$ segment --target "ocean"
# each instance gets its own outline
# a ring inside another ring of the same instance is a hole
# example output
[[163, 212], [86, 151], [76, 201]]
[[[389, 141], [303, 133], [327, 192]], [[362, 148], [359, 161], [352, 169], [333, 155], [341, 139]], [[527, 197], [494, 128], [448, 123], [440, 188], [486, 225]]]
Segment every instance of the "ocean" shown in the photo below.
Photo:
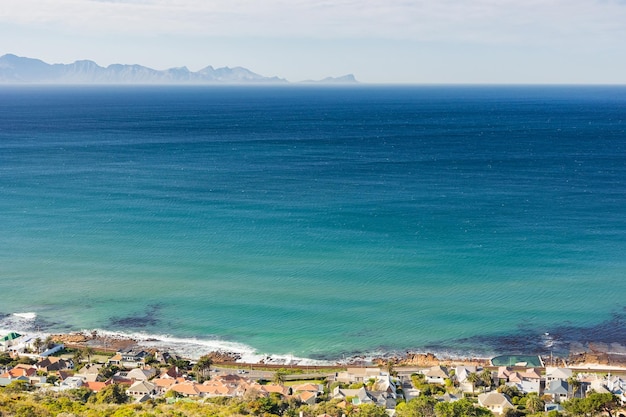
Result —
[[96, 329], [166, 343], [195, 357], [217, 348], [240, 352], [248, 359], [269, 356], [310, 362], [384, 353], [433, 352], [441, 356], [488, 356], [505, 353], [560, 354], [595, 341], [613, 350], [626, 346], [626, 86], [356, 86], [352, 87], [292, 86], [1, 86], [0, 99], [0, 332], [53, 333]]

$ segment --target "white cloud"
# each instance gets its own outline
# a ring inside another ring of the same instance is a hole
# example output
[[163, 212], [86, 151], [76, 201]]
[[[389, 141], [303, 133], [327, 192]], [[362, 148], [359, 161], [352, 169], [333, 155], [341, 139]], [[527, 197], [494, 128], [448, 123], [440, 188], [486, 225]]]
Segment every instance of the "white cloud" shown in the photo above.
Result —
[[241, 65], [266, 75], [278, 75], [293, 80], [316, 78], [353, 72], [364, 82], [601, 82], [625, 82], [626, 60], [622, 52], [626, 39], [626, 0], [412, 0], [4, 0], [0, 0], [0, 54], [8, 52], [41, 58], [49, 62], [67, 62], [88, 57], [103, 65], [117, 62], [142, 64], [162, 69], [182, 65], [195, 69], [208, 65]]
[[232, 37], [239, 36], [330, 38], [375, 38], [435, 41], [504, 42], [552, 41], [556, 38], [576, 36], [609, 39], [626, 35], [626, 6], [617, 0], [596, 2], [588, 0], [462, 0], [379, 0], [319, 0], [180, 0], [176, 1], [156, 0], [3, 0], [3, 6], [0, 10], [0, 20], [25, 25], [52, 25], [67, 31], [143, 35], [147, 34]]

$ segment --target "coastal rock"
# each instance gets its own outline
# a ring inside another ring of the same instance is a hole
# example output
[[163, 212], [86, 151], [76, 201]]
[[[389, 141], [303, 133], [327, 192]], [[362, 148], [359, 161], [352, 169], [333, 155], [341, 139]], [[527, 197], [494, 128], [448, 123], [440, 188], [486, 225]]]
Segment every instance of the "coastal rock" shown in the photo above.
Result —
[[440, 364], [440, 361], [434, 354], [430, 353], [423, 354], [419, 353], [408, 353], [405, 358], [405, 359], [401, 361], [401, 365], [426, 366], [434, 366]]
[[51, 337], [54, 342], [61, 343], [68, 345], [82, 344], [87, 342], [90, 338], [84, 334], [80, 333], [74, 333], [70, 334], [64, 334], [52, 335]]
[[222, 363], [230, 363], [235, 362], [241, 359], [241, 355], [236, 353], [232, 352], [213, 351], [203, 356], [210, 357], [212, 361], [217, 364]]
[[626, 355], [603, 352], [586, 352], [570, 355], [567, 360], [568, 366], [579, 366], [583, 367], [591, 364], [596, 365], [615, 366], [619, 366], [621, 367], [626, 366]]
[[96, 333], [90, 334], [82, 333], [72, 333], [68, 334], [59, 334], [50, 336], [55, 343], [63, 343], [65, 346], [73, 348], [79, 348], [90, 347], [99, 350], [115, 352], [135, 346], [137, 341], [129, 338], [97, 335]]

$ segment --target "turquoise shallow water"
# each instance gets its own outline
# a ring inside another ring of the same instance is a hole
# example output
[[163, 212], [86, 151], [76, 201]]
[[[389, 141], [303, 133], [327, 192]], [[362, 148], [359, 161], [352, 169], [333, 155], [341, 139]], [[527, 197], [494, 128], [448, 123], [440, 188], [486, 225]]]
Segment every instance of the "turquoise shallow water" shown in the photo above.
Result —
[[[533, 353], [567, 349], [571, 342], [599, 341], [626, 343], [624, 325], [626, 254], [626, 89], [619, 87], [381, 87], [329, 88], [1, 87], [0, 92], [0, 258], [1, 327], [28, 326], [48, 331], [98, 329], [242, 343], [260, 353], [332, 358], [373, 351], [428, 350], [486, 355], [517, 350]], [[11, 321], [14, 313], [35, 312], [38, 319], [25, 323]]]

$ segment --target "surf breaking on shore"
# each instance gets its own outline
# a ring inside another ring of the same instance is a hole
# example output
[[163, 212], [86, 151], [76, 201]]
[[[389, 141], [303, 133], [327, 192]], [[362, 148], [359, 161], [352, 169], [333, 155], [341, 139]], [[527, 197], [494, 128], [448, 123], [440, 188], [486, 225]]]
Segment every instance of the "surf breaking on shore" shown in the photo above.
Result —
[[[32, 337], [44, 339], [50, 336], [70, 347], [91, 347], [98, 350], [113, 352], [132, 347], [170, 352], [187, 359], [193, 360], [210, 353], [225, 362], [252, 364], [313, 366], [369, 364], [391, 359], [399, 364], [428, 365], [448, 361], [486, 364], [489, 358], [501, 354], [536, 354], [545, 358], [554, 356], [570, 363], [593, 363], [622, 366], [626, 365], [626, 345], [601, 337], [585, 342], [571, 338], [573, 334], [585, 336], [598, 336], [606, 326], [624, 328], [624, 314], [614, 314], [611, 319], [589, 329], [582, 329], [571, 326], [558, 327], [555, 334], [546, 332], [537, 336], [529, 336], [528, 330], [525, 337], [510, 335], [478, 336], [473, 338], [454, 341], [454, 345], [468, 344], [462, 355], [442, 343], [431, 345], [422, 350], [410, 351], [401, 351], [390, 349], [381, 349], [369, 352], [350, 352], [341, 355], [315, 358], [284, 354], [261, 353], [246, 344], [215, 339], [183, 338], [167, 335], [148, 334], [141, 332], [120, 332], [101, 329], [56, 332], [34, 312], [20, 312], [9, 314], [0, 314], [0, 332], [5, 334], [13, 331], [25, 333]], [[470, 350], [477, 342], [484, 346], [488, 353]], [[509, 351], [502, 350], [501, 346], [507, 346]]]

